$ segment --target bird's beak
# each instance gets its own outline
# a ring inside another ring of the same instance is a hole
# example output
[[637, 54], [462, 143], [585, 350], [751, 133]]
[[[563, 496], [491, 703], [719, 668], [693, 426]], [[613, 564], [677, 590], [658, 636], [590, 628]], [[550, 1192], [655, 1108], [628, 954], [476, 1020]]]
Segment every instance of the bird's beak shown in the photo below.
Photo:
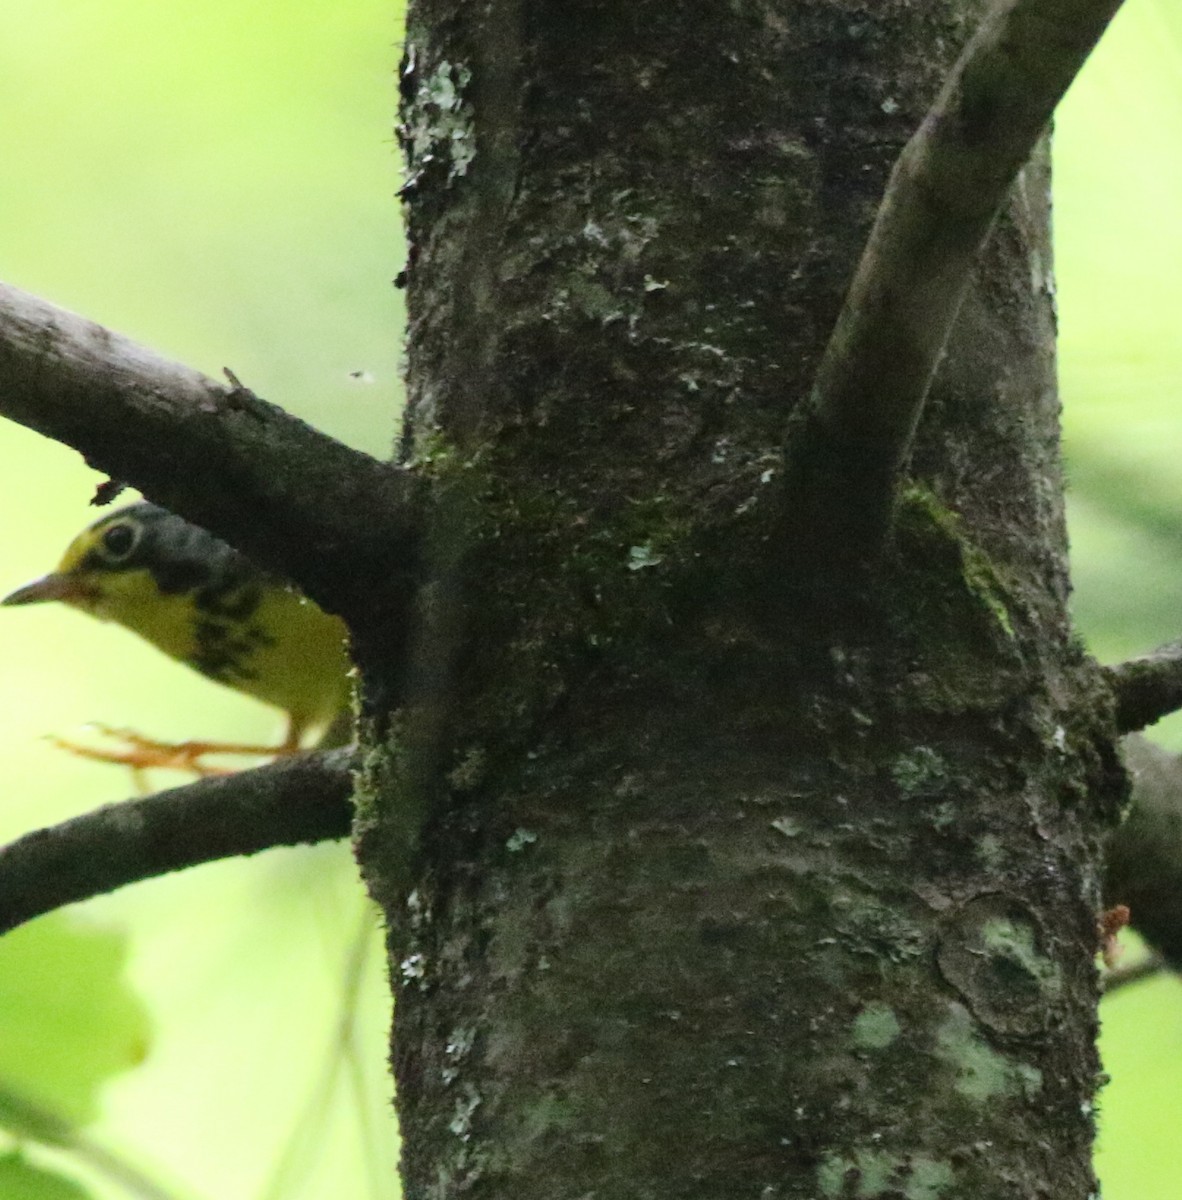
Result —
[[54, 572], [32, 582], [16, 590], [0, 600], [1, 606], [14, 606], [53, 601], [62, 601], [67, 603], [84, 604], [91, 596], [91, 592], [77, 576], [69, 573]]

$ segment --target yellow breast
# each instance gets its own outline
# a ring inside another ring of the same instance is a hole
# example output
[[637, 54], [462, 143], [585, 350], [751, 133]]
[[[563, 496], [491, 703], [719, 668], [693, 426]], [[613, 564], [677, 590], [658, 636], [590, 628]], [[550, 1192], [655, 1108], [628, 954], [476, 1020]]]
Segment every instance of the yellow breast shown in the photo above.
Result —
[[110, 514], [83, 531], [69, 546], [56, 571], [10, 595], [3, 603], [20, 604], [59, 599], [100, 619], [118, 622], [169, 655], [221, 683], [281, 709], [290, 716], [289, 744], [301, 744], [322, 734], [349, 702], [348, 662], [345, 625], [281, 581], [258, 570], [246, 558], [210, 534], [151, 504], [139, 503]]

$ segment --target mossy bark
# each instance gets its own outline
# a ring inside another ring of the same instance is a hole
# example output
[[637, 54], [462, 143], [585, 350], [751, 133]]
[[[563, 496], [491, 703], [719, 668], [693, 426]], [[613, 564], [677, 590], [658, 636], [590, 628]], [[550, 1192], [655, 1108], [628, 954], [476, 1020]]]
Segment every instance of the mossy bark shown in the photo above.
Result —
[[[1095, 1056], [1097, 852], [1120, 798], [1105, 691], [1069, 630], [1055, 383], [1046, 154], [1028, 167], [981, 262], [921, 426], [890, 552], [864, 573], [826, 573], [821, 555], [799, 571], [779, 537], [785, 423], [807, 389], [891, 166], [981, 10], [960, 0], [741, 0], [725, 5], [645, 1], [415, 0], [402, 76], [410, 226], [410, 410], [403, 454], [437, 484], [438, 510], [409, 693], [394, 737], [372, 718], [360, 858], [387, 915], [398, 1009], [394, 1038], [407, 1197], [966, 1197], [1089, 1196]], [[403, 887], [399, 826], [409, 808], [427, 818], [409, 892]]]

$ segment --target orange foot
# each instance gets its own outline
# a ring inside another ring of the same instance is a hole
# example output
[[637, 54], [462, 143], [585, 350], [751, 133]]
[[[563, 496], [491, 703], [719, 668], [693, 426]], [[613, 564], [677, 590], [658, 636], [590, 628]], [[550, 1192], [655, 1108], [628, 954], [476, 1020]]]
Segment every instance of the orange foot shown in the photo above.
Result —
[[288, 742], [276, 746], [196, 741], [172, 743], [150, 739], [130, 729], [122, 729], [96, 723], [90, 727], [101, 735], [123, 744], [119, 747], [95, 747], [82, 744], [57, 736], [50, 736], [49, 740], [57, 747], [80, 757], [129, 767], [137, 777], [147, 769], [169, 769], [189, 772], [202, 777], [231, 773], [230, 768], [204, 763], [203, 759], [211, 755], [232, 755], [274, 757], [293, 752], [299, 747]]
[[1097, 920], [1097, 931], [1100, 952], [1105, 965], [1109, 970], [1113, 969], [1121, 956], [1123, 949], [1118, 940], [1119, 931], [1127, 926], [1130, 920], [1130, 909], [1124, 905], [1116, 905], [1100, 913]]

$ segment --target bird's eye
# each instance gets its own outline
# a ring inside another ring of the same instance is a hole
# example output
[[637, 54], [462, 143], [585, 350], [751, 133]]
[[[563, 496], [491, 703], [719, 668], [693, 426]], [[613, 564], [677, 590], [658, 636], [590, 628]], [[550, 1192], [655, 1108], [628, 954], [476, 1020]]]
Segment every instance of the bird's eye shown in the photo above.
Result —
[[126, 559], [135, 547], [139, 540], [140, 531], [137, 526], [124, 522], [120, 522], [111, 526], [104, 531], [101, 537], [101, 546], [104, 558], [111, 562], [120, 562]]

